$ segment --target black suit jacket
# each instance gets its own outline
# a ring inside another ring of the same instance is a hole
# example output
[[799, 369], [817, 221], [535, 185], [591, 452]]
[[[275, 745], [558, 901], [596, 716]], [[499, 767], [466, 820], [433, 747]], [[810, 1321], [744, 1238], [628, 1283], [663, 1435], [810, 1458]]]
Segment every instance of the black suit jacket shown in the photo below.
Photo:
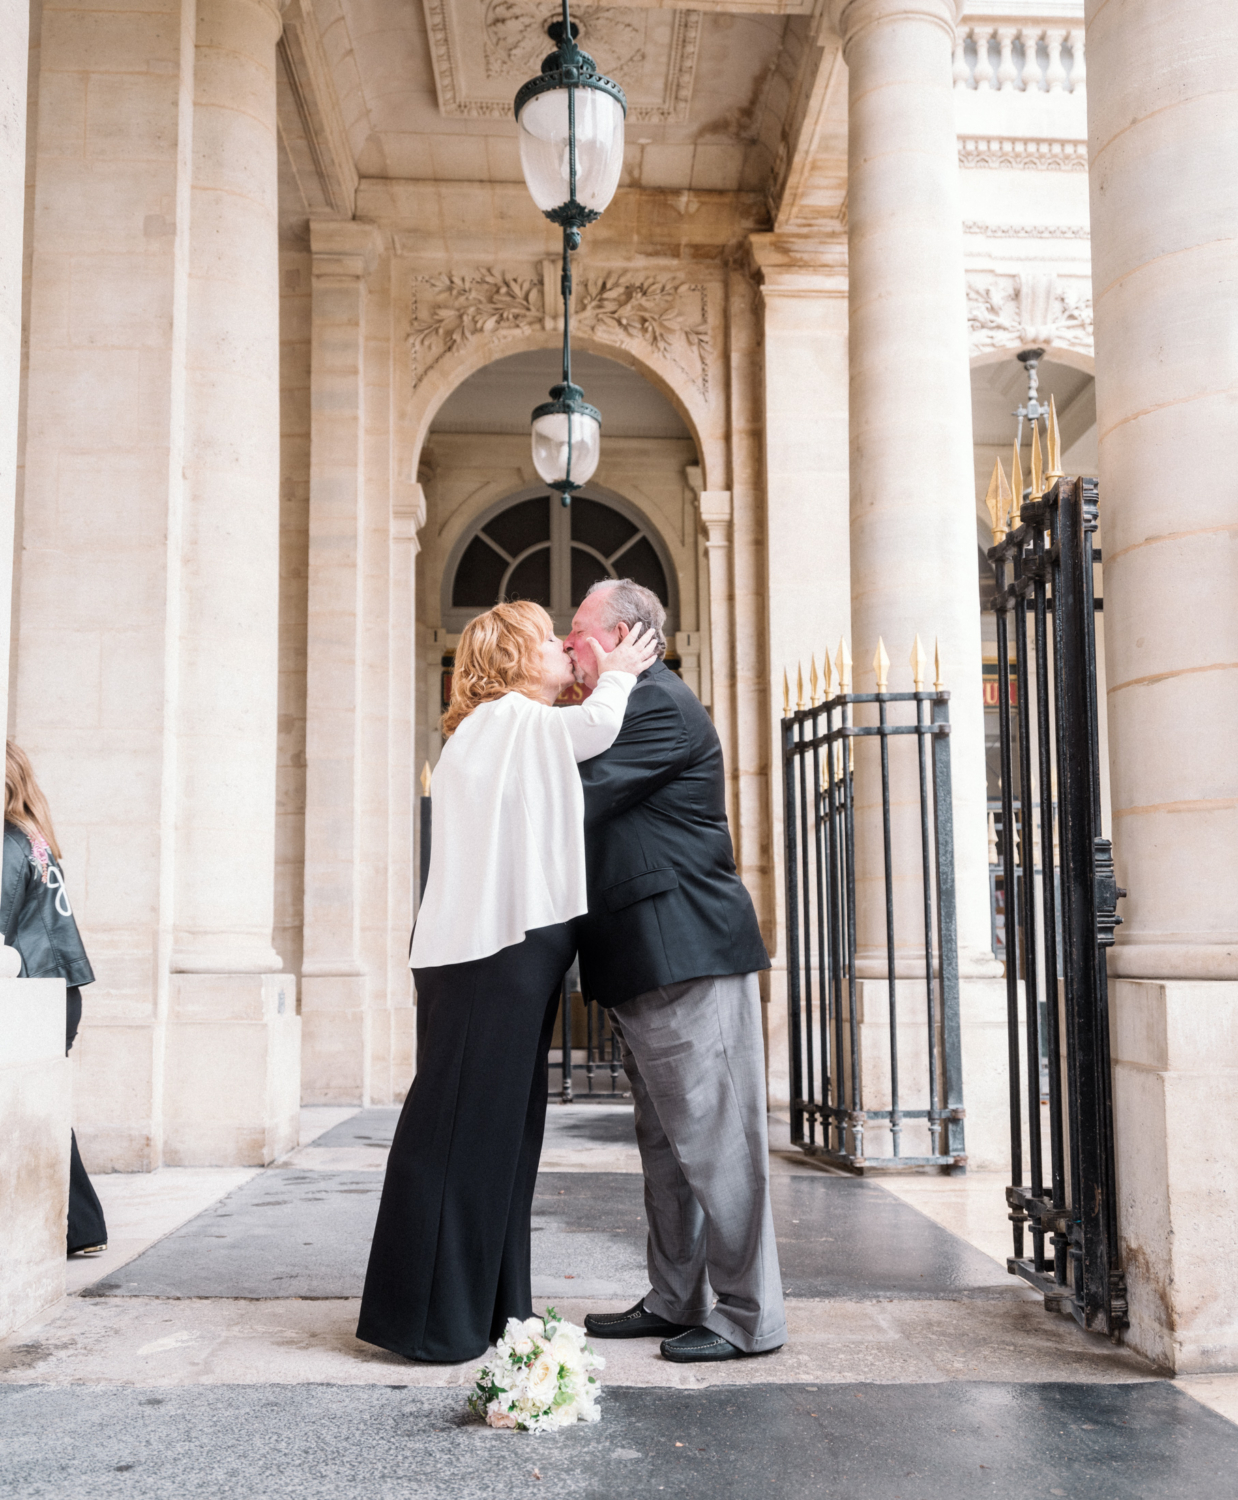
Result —
[[652, 989], [697, 977], [746, 973], [770, 967], [752, 902], [737, 874], [725, 810], [723, 755], [715, 728], [695, 694], [660, 660], [641, 675], [630, 696], [622, 729], [610, 751], [579, 764], [584, 791], [589, 910], [579, 925], [578, 941], [585, 992], [609, 1007]]

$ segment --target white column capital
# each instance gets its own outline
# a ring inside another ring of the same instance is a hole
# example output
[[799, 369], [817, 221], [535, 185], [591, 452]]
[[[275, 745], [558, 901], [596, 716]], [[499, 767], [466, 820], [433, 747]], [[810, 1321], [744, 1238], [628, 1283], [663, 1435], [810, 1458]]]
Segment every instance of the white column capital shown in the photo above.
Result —
[[748, 248], [763, 296], [816, 297], [820, 296], [847, 297], [848, 286], [846, 230], [841, 229], [835, 234], [796, 235], [772, 233], [753, 234], [749, 237]]
[[314, 276], [333, 276], [362, 278], [371, 274], [377, 265], [383, 246], [382, 234], [376, 225], [357, 221], [311, 220], [309, 227]]
[[701, 528], [709, 548], [726, 547], [730, 541], [732, 514], [732, 493], [728, 490], [702, 490], [699, 497], [699, 509]]
[[392, 532], [395, 539], [410, 542], [415, 554], [420, 548], [419, 533], [426, 521], [426, 502], [423, 486], [416, 482], [396, 481], [392, 507]]
[[926, 20], [940, 25], [953, 40], [966, 0], [828, 0], [829, 23], [842, 39], [845, 59], [848, 47], [859, 33], [876, 25], [884, 25], [904, 20]]

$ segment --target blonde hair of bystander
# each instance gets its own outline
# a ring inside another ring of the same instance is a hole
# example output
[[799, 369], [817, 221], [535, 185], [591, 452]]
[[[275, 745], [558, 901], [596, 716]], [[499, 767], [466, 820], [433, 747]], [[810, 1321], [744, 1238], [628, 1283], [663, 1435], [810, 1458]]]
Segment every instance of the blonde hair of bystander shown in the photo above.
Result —
[[5, 801], [4, 820], [17, 826], [33, 840], [38, 837], [45, 841], [57, 861], [61, 858], [47, 801], [36, 779], [28, 755], [11, 739], [7, 739], [6, 746]]
[[455, 653], [449, 706], [441, 721], [442, 732], [448, 736], [480, 705], [514, 691], [535, 699], [543, 683], [542, 645], [554, 629], [552, 618], [542, 606], [526, 600], [499, 604], [470, 621], [463, 630]]

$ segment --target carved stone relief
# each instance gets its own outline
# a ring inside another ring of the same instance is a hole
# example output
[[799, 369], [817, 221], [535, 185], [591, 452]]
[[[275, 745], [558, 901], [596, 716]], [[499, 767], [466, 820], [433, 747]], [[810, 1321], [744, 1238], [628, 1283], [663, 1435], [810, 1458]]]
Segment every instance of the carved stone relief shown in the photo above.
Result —
[[[573, 326], [614, 344], [630, 346], [657, 358], [687, 379], [704, 399], [709, 400], [711, 341], [707, 285], [670, 274], [613, 270], [577, 277], [572, 306]], [[461, 350], [479, 336], [500, 342], [504, 336], [544, 329], [547, 311], [544, 277], [524, 277], [486, 268], [468, 274], [446, 273], [413, 277], [408, 342], [415, 386], [445, 357]]]
[[960, 167], [968, 168], [1011, 168], [1023, 170], [1042, 170], [1064, 172], [1086, 172], [1088, 168], [1086, 141], [1031, 138], [1025, 139], [970, 137], [960, 137], [958, 141]]
[[[547, 7], [532, 5], [526, 0], [488, 0], [484, 16], [484, 54], [486, 77], [508, 81], [518, 76], [521, 81], [539, 72], [542, 61], [552, 49], [545, 27]], [[581, 27], [580, 45], [597, 60], [603, 71], [611, 75], [644, 76], [643, 28], [633, 22], [633, 12], [598, 7], [574, 18]]]
[[965, 221], [963, 225], [964, 234], [983, 236], [988, 238], [1073, 239], [1086, 240], [1090, 238], [1090, 229], [1088, 225], [1020, 223], [988, 223], [980, 221]]
[[[445, 115], [472, 118], [511, 118], [513, 96], [520, 85], [539, 71], [542, 59], [553, 49], [544, 27], [554, 8], [533, 0], [423, 0], [440, 108]], [[618, 79], [629, 99], [628, 119], [633, 122], [663, 123], [686, 120], [690, 103], [701, 27], [700, 13], [692, 10], [630, 9], [591, 6], [578, 16], [581, 46], [594, 57], [602, 72]]]
[[1093, 321], [1090, 283], [1082, 277], [1059, 280], [1054, 273], [980, 274], [968, 276], [967, 295], [970, 340], [973, 354], [1004, 347], [1037, 345], [1067, 347], [1090, 355], [1093, 351]]

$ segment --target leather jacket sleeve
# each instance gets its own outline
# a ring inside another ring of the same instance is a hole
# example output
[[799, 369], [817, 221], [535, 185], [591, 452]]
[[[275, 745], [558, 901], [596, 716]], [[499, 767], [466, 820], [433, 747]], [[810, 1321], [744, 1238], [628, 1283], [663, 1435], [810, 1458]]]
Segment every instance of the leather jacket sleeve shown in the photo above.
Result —
[[0, 922], [6, 944], [15, 948], [22, 958], [21, 977], [63, 977], [69, 986], [83, 986], [94, 982], [94, 975], [79, 934], [60, 866], [51, 858], [45, 878], [26, 835], [13, 824], [4, 825], [3, 872], [0, 882]]

